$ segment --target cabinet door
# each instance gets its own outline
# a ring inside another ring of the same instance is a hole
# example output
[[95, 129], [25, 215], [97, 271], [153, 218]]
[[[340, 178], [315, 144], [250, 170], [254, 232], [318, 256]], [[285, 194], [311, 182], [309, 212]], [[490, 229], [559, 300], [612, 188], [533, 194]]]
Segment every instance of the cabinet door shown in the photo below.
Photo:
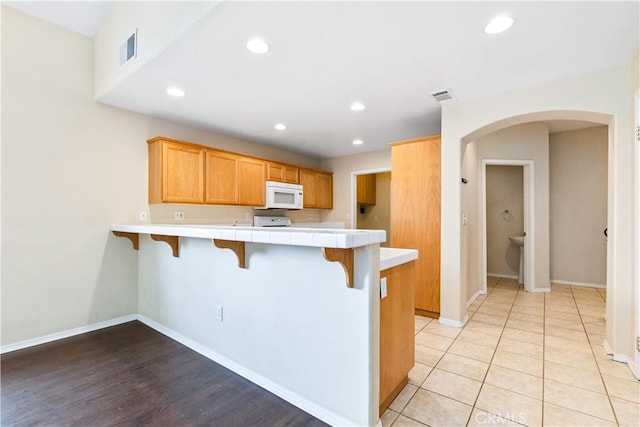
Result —
[[285, 169], [284, 165], [276, 163], [268, 162], [267, 165], [267, 180], [269, 181], [284, 182], [284, 173]]
[[303, 208], [313, 208], [317, 207], [318, 200], [317, 195], [317, 176], [314, 171], [306, 170], [300, 170], [300, 183], [303, 187]]
[[283, 175], [284, 181], [285, 183], [298, 184], [299, 182], [299, 169], [291, 166], [284, 165], [283, 168]]
[[240, 157], [239, 161], [238, 184], [238, 203], [242, 205], [261, 206], [265, 206], [265, 195], [266, 191], [265, 182], [266, 165], [264, 161], [257, 159]]
[[365, 175], [357, 175], [357, 204], [376, 205], [376, 174], [367, 174]]
[[332, 175], [321, 173], [317, 173], [317, 207], [324, 209], [333, 209], [333, 185]]
[[176, 143], [166, 142], [162, 142], [162, 202], [185, 203], [202, 203], [204, 196], [204, 150]]
[[440, 137], [431, 137], [392, 145], [392, 163], [391, 204], [393, 208], [391, 214], [391, 247], [415, 248], [419, 250], [420, 256], [416, 262], [418, 272], [415, 297], [416, 313], [436, 318], [440, 311], [440, 169]]
[[213, 150], [206, 150], [206, 193], [205, 202], [213, 204], [236, 204], [238, 201], [238, 181], [239, 157], [230, 153], [221, 152]]

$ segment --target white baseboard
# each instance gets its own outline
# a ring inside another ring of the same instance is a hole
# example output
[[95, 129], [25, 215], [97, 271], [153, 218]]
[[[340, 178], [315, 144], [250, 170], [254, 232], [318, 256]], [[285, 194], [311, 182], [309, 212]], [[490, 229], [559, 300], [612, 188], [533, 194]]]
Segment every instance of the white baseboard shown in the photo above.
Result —
[[293, 391], [283, 387], [276, 383], [220, 354], [177, 332], [143, 315], [137, 315], [138, 320], [151, 328], [193, 350], [202, 355], [256, 384], [295, 406], [305, 411], [319, 419], [331, 425], [355, 425], [353, 421], [348, 420], [341, 416], [322, 407]]
[[465, 314], [465, 317], [461, 320], [463, 321], [457, 321], [440, 317], [438, 320], [439, 323], [446, 326], [454, 327], [458, 328], [462, 328], [468, 323], [469, 319], [468, 315]]
[[603, 346], [605, 350], [605, 354], [610, 357], [612, 361], [628, 364], [627, 365], [636, 379], [640, 380], [640, 372], [634, 361], [628, 356], [615, 353], [612, 349], [607, 340], [605, 339], [603, 342]]
[[514, 275], [495, 273], [487, 273], [487, 276], [499, 278], [513, 279], [517, 280], [518, 279], [518, 275]]
[[536, 293], [547, 293], [552, 292], [551, 286], [546, 288], [534, 288], [529, 292]]
[[62, 339], [105, 328], [132, 321], [137, 320], [137, 315], [133, 314], [105, 321], [52, 334], [7, 345], [0, 347], [0, 354], [3, 354], [22, 349], [43, 344]]
[[486, 291], [482, 290], [479, 290], [467, 301], [466, 306], [467, 310], [472, 303], [481, 295], [486, 294]]
[[560, 280], [552, 279], [551, 282], [553, 284], [565, 285], [576, 286], [586, 287], [597, 288], [606, 289], [606, 284], [589, 283], [579, 282]]

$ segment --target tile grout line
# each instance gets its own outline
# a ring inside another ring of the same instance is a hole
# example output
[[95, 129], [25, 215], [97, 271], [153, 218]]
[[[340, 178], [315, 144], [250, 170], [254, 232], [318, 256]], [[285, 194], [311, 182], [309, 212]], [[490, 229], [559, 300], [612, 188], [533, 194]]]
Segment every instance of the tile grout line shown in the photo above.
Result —
[[[575, 303], [578, 310], [578, 314], [588, 341], [591, 354], [594, 359], [599, 375], [604, 387], [606, 396], [610, 406], [612, 413], [614, 417], [614, 422], [618, 425], [620, 425], [615, 409], [611, 400], [611, 396], [603, 375], [599, 364], [598, 364], [589, 334], [587, 332], [581, 312], [577, 302], [573, 291], [573, 287], [570, 287], [573, 298]], [[600, 297], [602, 298], [601, 292], [597, 292]], [[605, 307], [605, 314], [606, 312], [606, 305]], [[606, 324], [606, 318], [605, 320], [605, 326]]]

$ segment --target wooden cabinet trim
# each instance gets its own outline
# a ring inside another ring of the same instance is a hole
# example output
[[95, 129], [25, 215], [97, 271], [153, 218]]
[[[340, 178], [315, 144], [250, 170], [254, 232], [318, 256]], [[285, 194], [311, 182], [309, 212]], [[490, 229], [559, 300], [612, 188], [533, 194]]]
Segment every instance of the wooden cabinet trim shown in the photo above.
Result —
[[173, 256], [177, 258], [179, 257], [179, 237], [177, 236], [158, 235], [154, 234], [150, 234], [151, 239], [158, 241], [165, 242], [171, 247]]
[[346, 286], [350, 288], [354, 288], [354, 248], [347, 249], [337, 248], [323, 248], [323, 255], [325, 259], [331, 262], [338, 262], [343, 268], [345, 272], [346, 278]]
[[213, 239], [213, 244], [217, 247], [223, 249], [229, 249], [234, 252], [238, 260], [238, 264], [239, 268], [246, 269], [246, 261], [245, 242], [241, 241], [233, 241], [218, 239]]
[[131, 241], [134, 250], [139, 250], [139, 234], [137, 233], [126, 232], [116, 231], [112, 231], [113, 234], [118, 237], [123, 237], [128, 239]]

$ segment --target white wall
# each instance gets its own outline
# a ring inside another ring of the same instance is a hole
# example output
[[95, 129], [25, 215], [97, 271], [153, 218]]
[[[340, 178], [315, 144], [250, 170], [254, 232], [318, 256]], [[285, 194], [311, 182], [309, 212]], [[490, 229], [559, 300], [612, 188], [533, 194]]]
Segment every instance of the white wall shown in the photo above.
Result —
[[605, 125], [581, 130], [554, 133], [550, 135], [550, 225], [551, 251], [550, 264], [552, 281], [597, 285], [606, 286], [606, 241], [603, 231], [607, 225], [607, 168], [608, 130]]
[[[266, 146], [204, 131], [98, 104], [93, 99], [93, 42], [87, 38], [29, 16], [2, 5], [2, 345], [18, 342], [136, 313], [138, 305], [137, 282], [137, 263], [128, 240], [112, 236], [108, 230], [109, 224], [137, 222], [139, 210], [148, 210], [147, 179], [147, 139], [160, 135], [201, 143], [316, 168], [321, 164], [318, 160]], [[233, 218], [244, 220], [245, 208], [193, 207], [178, 205], [187, 210], [187, 220], [193, 212], [211, 220]]]
[[[182, 35], [195, 23], [220, 4], [217, 1], [114, 1], [110, 3], [107, 15], [99, 31], [94, 38], [95, 55], [95, 96], [98, 98], [148, 63]], [[119, 52], [120, 46], [137, 28], [138, 34], [138, 56], [120, 69], [119, 63]]]
[[524, 227], [523, 166], [497, 165], [487, 165], [486, 172], [486, 215], [487, 249], [487, 274], [492, 275], [517, 277], [519, 273], [520, 248], [509, 241], [509, 236], [523, 236]]
[[391, 149], [327, 159], [322, 161], [322, 168], [333, 173], [333, 189], [334, 201], [333, 210], [322, 214], [324, 220], [332, 222], [344, 222], [346, 228], [355, 228], [355, 219], [352, 220], [352, 208], [356, 195], [352, 191], [352, 172], [364, 171], [362, 172], [372, 171], [391, 170]]
[[551, 82], [474, 101], [443, 104], [442, 125], [442, 195], [442, 249], [441, 272], [442, 282], [441, 315], [445, 320], [462, 321], [465, 315], [465, 307], [466, 271], [462, 268], [467, 262], [467, 253], [462, 251], [461, 200], [460, 178], [465, 144], [500, 129], [517, 124], [548, 119], [574, 119], [591, 121], [609, 125], [609, 179], [608, 222], [610, 233], [608, 244], [608, 257], [607, 340], [615, 352], [630, 357], [635, 354], [634, 345], [635, 296], [634, 281], [635, 274], [634, 235], [633, 201], [638, 191], [634, 179], [634, 156], [632, 105], [630, 99], [637, 88], [631, 86], [632, 76], [630, 64], [582, 76]]

